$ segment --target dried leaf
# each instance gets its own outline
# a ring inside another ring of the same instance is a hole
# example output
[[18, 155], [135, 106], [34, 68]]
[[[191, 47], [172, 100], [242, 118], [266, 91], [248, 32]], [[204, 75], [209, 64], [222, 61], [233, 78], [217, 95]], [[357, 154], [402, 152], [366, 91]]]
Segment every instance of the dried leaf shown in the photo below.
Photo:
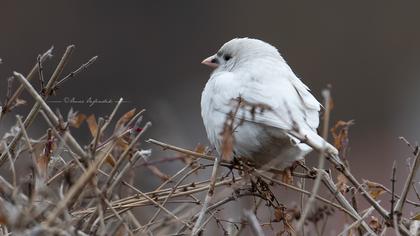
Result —
[[69, 121], [70, 126], [77, 128], [79, 128], [82, 123], [86, 120], [87, 116], [81, 113], [76, 113]]
[[339, 191], [343, 194], [347, 192], [348, 191], [348, 187], [347, 182], [348, 184], [348, 179], [342, 174], [340, 173], [337, 177], [337, 181], [336, 186]]
[[113, 154], [110, 154], [106, 157], [105, 162], [108, 163], [111, 167], [115, 167], [115, 162], [116, 164], [115, 158], [111, 155]]
[[123, 150], [127, 149], [129, 145], [129, 143], [125, 140], [121, 138], [120, 138], [116, 140], [116, 143], [117, 147]]
[[195, 152], [201, 154], [205, 154], [206, 148], [207, 147], [201, 144], [197, 144], [197, 145], [194, 150]]
[[349, 141], [348, 135], [349, 127], [354, 124], [354, 120], [346, 121], [339, 120], [335, 125], [330, 131], [331, 131], [334, 141], [334, 145], [344, 156], [346, 152], [346, 151], [348, 147]]
[[2, 214], [0, 214], [0, 225], [6, 225], [7, 224], [6, 217]]
[[98, 126], [97, 124], [95, 114], [94, 116], [93, 114], [89, 116], [86, 120], [87, 123], [91, 134], [93, 136], [91, 137], [96, 137], [96, 135], [98, 131]]
[[135, 114], [136, 110], [137, 109], [133, 109], [129, 111], [124, 114], [117, 122], [115, 126], [115, 130], [119, 130], [120, 129], [132, 119]]
[[384, 186], [378, 183], [372, 182], [373, 181], [364, 180], [364, 184], [366, 185], [368, 193], [376, 200], [379, 196], [386, 192], [386, 190]]
[[[191, 167], [193, 169], [199, 166], [200, 165], [196, 162], [194, 161], [197, 160], [189, 155], [187, 155], [182, 158], [182, 160], [183, 162], [188, 165], [192, 164]], [[194, 152], [202, 154], [205, 154], [206, 152], [206, 146], [205, 146], [201, 144], [196, 144], [198, 145], [194, 148]], [[197, 169], [196, 174], [198, 171]]]
[[282, 173], [282, 181], [285, 183], [289, 184], [293, 184], [293, 179], [292, 172], [291, 168], [286, 168]]
[[274, 218], [273, 222], [281, 222], [285, 217], [284, 207], [275, 207], [274, 212]]
[[50, 159], [51, 158], [43, 154], [37, 158], [36, 162], [37, 168], [39, 172], [41, 178], [45, 180], [48, 175], [48, 166]]
[[379, 218], [377, 218], [373, 216], [371, 216], [371, 220], [369, 221], [369, 225], [374, 232], [376, 233], [380, 233], [382, 230], [382, 226], [378, 219]]
[[44, 145], [43, 152], [37, 157], [36, 162], [37, 167], [41, 178], [45, 179], [48, 175], [48, 165], [51, 159], [51, 156], [55, 149], [56, 149], [56, 145], [54, 141], [54, 137], [52, 134], [52, 130], [48, 128], [47, 135], [47, 139]]
[[420, 212], [419, 213], [415, 213], [417, 214], [415, 215], [411, 218], [411, 220], [415, 220], [420, 221]]
[[228, 119], [225, 123], [223, 131], [221, 135], [222, 137], [222, 143], [221, 148], [222, 152], [221, 154], [222, 160], [227, 161], [232, 161], [233, 157], [233, 134], [232, 136], [233, 130], [232, 125], [229, 124]]

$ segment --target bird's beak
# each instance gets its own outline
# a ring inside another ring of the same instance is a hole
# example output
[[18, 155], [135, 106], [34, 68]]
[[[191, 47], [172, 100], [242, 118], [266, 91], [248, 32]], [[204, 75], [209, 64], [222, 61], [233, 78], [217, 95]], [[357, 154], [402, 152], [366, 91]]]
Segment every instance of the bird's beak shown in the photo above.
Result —
[[213, 55], [203, 60], [201, 63], [202, 64], [206, 65], [212, 68], [217, 68], [219, 65], [219, 63], [216, 57], [216, 55]]

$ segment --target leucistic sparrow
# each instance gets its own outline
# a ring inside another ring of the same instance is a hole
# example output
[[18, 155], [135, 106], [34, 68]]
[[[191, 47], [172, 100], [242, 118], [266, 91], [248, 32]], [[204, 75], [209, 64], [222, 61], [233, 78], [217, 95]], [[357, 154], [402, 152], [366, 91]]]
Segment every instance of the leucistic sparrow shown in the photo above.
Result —
[[[201, 114], [210, 143], [216, 148], [217, 152], [221, 154], [221, 147], [223, 139], [222, 134], [228, 114], [235, 116], [236, 123], [232, 133], [233, 139], [233, 151], [235, 156], [252, 160], [258, 166], [262, 166], [268, 163], [272, 163], [282, 169], [289, 167], [297, 160], [304, 159], [302, 158], [313, 149], [291, 134], [291, 131], [296, 130], [316, 146], [325, 148], [332, 154], [338, 154], [337, 150], [316, 133], [319, 122], [319, 113], [321, 106], [315, 97], [310, 93], [309, 89], [294, 73], [275, 47], [258, 39], [244, 38], [235, 38], [224, 44], [217, 53], [205, 59], [202, 64], [215, 68], [202, 93], [201, 102]], [[232, 101], [239, 98], [249, 104], [260, 104], [268, 108], [263, 111], [251, 112], [249, 107], [243, 106], [238, 106], [237, 111], [233, 113], [234, 107]]]

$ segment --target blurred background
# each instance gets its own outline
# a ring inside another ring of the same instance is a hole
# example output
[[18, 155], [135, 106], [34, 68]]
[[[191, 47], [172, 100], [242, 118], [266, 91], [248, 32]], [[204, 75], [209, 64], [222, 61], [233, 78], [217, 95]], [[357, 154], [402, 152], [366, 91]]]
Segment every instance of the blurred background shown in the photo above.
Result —
[[[357, 176], [388, 184], [393, 160], [397, 160], [397, 174], [402, 177], [407, 173], [406, 160], [410, 155], [409, 149], [397, 137], [404, 136], [414, 143], [418, 140], [420, 132], [419, 117], [420, 57], [420, 2], [372, 1], [339, 2], [335, 1], [238, 1], [74, 1], [23, 1], [1, 0], [0, 5], [0, 57], [4, 61], [0, 65], [0, 99], [5, 98], [7, 79], [14, 70], [27, 74], [36, 61], [37, 56], [54, 45], [54, 57], [45, 64], [45, 73], [49, 76], [68, 44], [76, 44], [76, 49], [64, 75], [96, 55], [100, 57], [87, 71], [68, 81], [52, 100], [62, 100], [66, 97], [109, 99], [117, 100], [122, 96], [127, 102], [121, 111], [135, 107], [147, 109], [147, 116], [154, 124], [147, 136], [187, 148], [193, 148], [197, 143], [208, 144], [200, 114], [200, 95], [211, 71], [200, 63], [202, 59], [216, 52], [223, 43], [235, 37], [255, 37], [268, 42], [277, 47], [297, 75], [310, 87], [317, 98], [321, 100], [320, 92], [328, 84], [332, 85], [335, 105], [332, 116], [333, 121], [355, 119], [356, 125], [350, 128], [350, 159], [353, 170]], [[90, 107], [85, 104], [56, 104], [64, 114], [72, 107], [86, 114], [108, 115], [115, 104], [100, 104]], [[32, 104], [18, 108], [15, 112], [25, 115]], [[8, 115], [8, 122], [14, 122], [14, 115]], [[7, 127], [3, 123], [0, 129], [2, 135]], [[400, 188], [403, 182], [401, 178], [397, 182]], [[36, 135], [36, 126], [31, 129]]]

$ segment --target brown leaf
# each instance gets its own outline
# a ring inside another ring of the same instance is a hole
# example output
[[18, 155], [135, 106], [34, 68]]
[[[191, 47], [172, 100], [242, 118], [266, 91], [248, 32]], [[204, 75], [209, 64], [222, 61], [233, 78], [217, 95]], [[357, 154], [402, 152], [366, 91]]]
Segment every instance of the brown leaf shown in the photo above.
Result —
[[36, 161], [37, 168], [39, 172], [41, 178], [45, 180], [48, 175], [48, 166], [50, 159], [51, 158], [43, 154], [39, 156]]
[[347, 192], [348, 191], [348, 187], [347, 182], [348, 184], [348, 179], [342, 174], [340, 173], [337, 177], [337, 181], [336, 186], [339, 191], [343, 194]]
[[283, 222], [283, 230], [278, 233], [277, 235], [296, 235], [296, 233], [292, 226], [291, 222], [298, 217], [300, 217], [300, 213], [298, 209], [296, 208], [287, 209], [287, 208], [283, 206], [278, 206], [280, 207], [275, 207], [274, 212], [274, 217], [273, 222]]
[[81, 113], [78, 113], [76, 114], [72, 117], [71, 118], [69, 121], [70, 126], [77, 128], [81, 127], [79, 126], [86, 120], [87, 116]]
[[116, 164], [115, 158], [111, 155], [113, 154], [110, 154], [106, 157], [105, 162], [108, 163], [111, 167], [115, 167], [115, 162]]
[[[195, 169], [194, 168], [198, 167], [198, 163], [195, 162], [196, 159], [193, 157], [189, 155], [185, 155], [182, 159], [183, 162], [188, 165], [192, 164], [191, 167], [191, 168]], [[206, 150], [206, 146], [205, 146], [201, 144], [196, 144], [198, 145], [194, 148], [194, 152], [201, 154], [205, 154]]]
[[93, 136], [91, 137], [96, 137], [96, 135], [98, 131], [98, 126], [97, 124], [95, 114], [94, 116], [93, 114], [89, 116], [86, 120], [87, 123], [91, 134]]
[[48, 175], [48, 165], [50, 161], [51, 157], [51, 156], [56, 148], [56, 145], [54, 141], [54, 137], [52, 134], [52, 130], [48, 128], [47, 134], [47, 138], [45, 143], [43, 149], [42, 153], [36, 158], [36, 163], [40, 176], [45, 180]]
[[415, 213], [417, 214], [415, 215], [411, 218], [411, 220], [415, 220], [419, 221], [420, 219], [420, 212], [419, 213]]
[[222, 134], [221, 133], [222, 139], [222, 144], [221, 146], [222, 152], [221, 154], [222, 160], [227, 161], [232, 161], [233, 157], [233, 137], [232, 133], [233, 133], [232, 125], [227, 124], [230, 122], [226, 121], [224, 127]]
[[367, 190], [370, 195], [376, 200], [379, 196], [386, 192], [386, 190], [384, 186], [378, 183], [372, 182], [373, 181], [364, 180], [364, 184], [365, 184], [368, 190]]
[[199, 143], [199, 145], [198, 143], [194, 150], [195, 152], [201, 154], [205, 154], [206, 148], [207, 147], [203, 145]]
[[281, 222], [285, 217], [284, 207], [275, 207], [274, 212], [274, 218], [273, 222]]
[[6, 217], [2, 214], [0, 214], [0, 225], [6, 225], [7, 224]]
[[373, 216], [371, 216], [371, 220], [369, 221], [369, 225], [375, 233], [380, 233], [382, 230], [382, 226], [378, 219], [379, 218], [377, 218]]
[[135, 114], [136, 110], [137, 109], [133, 109], [127, 112], [121, 117], [120, 118], [117, 122], [115, 126], [115, 130], [118, 130], [122, 128], [126, 123], [130, 121]]
[[334, 141], [334, 145], [341, 153], [345, 154], [348, 146], [349, 141], [348, 134], [349, 127], [354, 124], [354, 120], [346, 121], [339, 120], [335, 125], [330, 131], [331, 131]]
[[122, 224], [121, 227], [120, 225], [116, 233], [114, 234], [117, 236], [123, 236], [127, 235], [127, 231], [123, 226]]
[[126, 150], [128, 148], [129, 144], [127, 141], [122, 138], [120, 138], [116, 140], [116, 143], [117, 147], [121, 149], [122, 150]]
[[293, 179], [292, 172], [291, 168], [286, 168], [282, 173], [282, 181], [285, 183], [289, 184], [293, 184]]

